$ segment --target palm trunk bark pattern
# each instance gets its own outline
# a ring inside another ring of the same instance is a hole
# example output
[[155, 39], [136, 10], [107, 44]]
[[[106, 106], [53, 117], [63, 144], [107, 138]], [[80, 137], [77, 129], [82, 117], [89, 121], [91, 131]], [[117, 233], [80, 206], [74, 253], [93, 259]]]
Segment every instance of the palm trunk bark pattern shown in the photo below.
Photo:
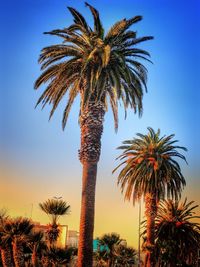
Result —
[[81, 137], [81, 148], [79, 153], [79, 157], [81, 162], [83, 166], [82, 183], [82, 197], [81, 206], [80, 229], [78, 253], [78, 267], [92, 267], [93, 259], [93, 239], [94, 223], [95, 201], [96, 173], [97, 175], [97, 164], [99, 160], [101, 147], [101, 137], [103, 130], [103, 122], [105, 111], [101, 103], [98, 104], [90, 103], [87, 108], [85, 108], [80, 117]]
[[32, 253], [32, 257], [31, 258], [32, 262], [32, 266], [34, 267], [38, 267], [39, 266], [38, 261], [37, 254], [36, 245], [34, 245]]
[[156, 198], [154, 194], [149, 194], [151, 193], [145, 195], [145, 213], [147, 220], [147, 234], [146, 253], [146, 263], [145, 267], [155, 267], [155, 255], [154, 251], [155, 243], [155, 220], [157, 211], [157, 207]]
[[8, 246], [4, 247], [6, 248], [1, 248], [1, 258], [3, 267], [13, 267], [12, 257], [11, 248]]
[[15, 265], [15, 267], [25, 267], [24, 254], [24, 253], [23, 249], [22, 244], [21, 242], [17, 240], [17, 237], [13, 242], [13, 257]]

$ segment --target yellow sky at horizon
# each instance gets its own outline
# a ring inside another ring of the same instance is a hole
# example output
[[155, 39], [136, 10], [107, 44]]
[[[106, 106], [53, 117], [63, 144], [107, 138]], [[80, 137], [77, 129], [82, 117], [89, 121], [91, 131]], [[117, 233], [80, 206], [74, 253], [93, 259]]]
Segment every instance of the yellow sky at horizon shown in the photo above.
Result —
[[[1, 176], [2, 183], [0, 191], [0, 198], [1, 208], [5, 207], [10, 215], [15, 217], [17, 216], [32, 217], [32, 220], [46, 225], [49, 221], [48, 216], [41, 211], [37, 204], [55, 196], [55, 192], [71, 205], [71, 214], [60, 219], [60, 224], [67, 224], [70, 230], [74, 230], [79, 231], [80, 196], [81, 194], [81, 183], [78, 185], [74, 185], [72, 181], [66, 181], [63, 186], [59, 185], [57, 180], [49, 179], [49, 183], [48, 183], [40, 177], [36, 179], [33, 174], [28, 174], [17, 167], [12, 169], [4, 166], [4, 170], [1, 172]], [[137, 249], [138, 243], [138, 203], [133, 207], [132, 203], [125, 202], [114, 180], [108, 179], [108, 187], [103, 186], [101, 177], [98, 177], [97, 184], [96, 198], [95, 225], [94, 238], [98, 237], [106, 233], [116, 232], [120, 234], [121, 238], [126, 239], [129, 245]], [[200, 202], [200, 198], [198, 194], [198, 186], [193, 186], [193, 190], [187, 188], [184, 193], [183, 197], [188, 194], [188, 200], [194, 200], [199, 204]], [[144, 214], [144, 207], [142, 207], [142, 214]], [[200, 216], [200, 209], [198, 208], [198, 213]], [[40, 185], [38, 188], [38, 181], [40, 181]], [[66, 185], [71, 183], [71, 187]]]

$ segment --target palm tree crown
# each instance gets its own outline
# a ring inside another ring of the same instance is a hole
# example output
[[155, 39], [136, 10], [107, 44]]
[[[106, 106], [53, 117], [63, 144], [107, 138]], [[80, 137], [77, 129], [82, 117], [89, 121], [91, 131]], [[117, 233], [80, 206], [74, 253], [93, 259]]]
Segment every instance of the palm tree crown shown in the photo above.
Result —
[[32, 230], [34, 226], [32, 222], [28, 219], [27, 218], [17, 217], [19, 218], [11, 219], [8, 218], [3, 225], [2, 230], [4, 237], [4, 239], [9, 239], [12, 241], [16, 238], [20, 241], [27, 241]]
[[186, 183], [181, 171], [179, 164], [174, 158], [179, 158], [186, 161], [185, 157], [177, 150], [186, 150], [185, 146], [184, 148], [176, 145], [178, 141], [173, 139], [174, 135], [160, 137], [160, 129], [156, 133], [152, 128], [148, 128], [148, 134], [145, 135], [138, 133], [137, 138], [133, 138], [133, 140], [127, 140], [123, 142], [124, 145], [118, 148], [124, 150], [122, 154], [118, 158], [124, 161], [112, 172], [114, 172], [121, 166], [125, 165], [123, 169], [120, 172], [118, 178], [118, 183], [121, 184], [122, 191], [125, 191], [125, 198], [130, 200], [131, 196], [133, 197], [133, 201], [148, 193], [153, 193], [155, 196], [157, 201], [164, 198], [167, 194], [168, 198], [170, 195], [176, 199], [180, 198], [180, 193], [183, 187]]
[[48, 200], [42, 203], [39, 203], [39, 206], [41, 209], [43, 211], [48, 215], [50, 216], [52, 220], [52, 224], [57, 224], [59, 217], [63, 215], [68, 215], [70, 212], [70, 205], [66, 205], [68, 204], [66, 202], [62, 200], [52, 199], [48, 199]]
[[[30, 220], [26, 218], [18, 217], [20, 218], [10, 219], [8, 218], [4, 223], [1, 230], [2, 232], [2, 237], [4, 244], [7, 244], [7, 249], [9, 248], [9, 244], [12, 244], [13, 259], [16, 267], [25, 266], [24, 248], [23, 246], [29, 239], [29, 238], [34, 226]], [[10, 259], [10, 266], [12, 266], [11, 261]]]
[[67, 215], [70, 213], [70, 205], [67, 205], [67, 203], [65, 201], [56, 199], [48, 199], [48, 200], [42, 203], [39, 203], [39, 206], [43, 212], [44, 211], [50, 217], [52, 221], [51, 224], [47, 225], [49, 226], [46, 232], [48, 237], [49, 244], [52, 245], [56, 242], [60, 234], [60, 228], [59, 230], [58, 220], [60, 216]]
[[152, 39], [152, 36], [140, 37], [138, 38], [136, 32], [128, 29], [134, 24], [143, 18], [140, 16], [136, 16], [130, 19], [123, 19], [115, 23], [105, 36], [104, 30], [97, 10], [86, 2], [86, 4], [90, 9], [94, 19], [94, 25], [93, 29], [88, 25], [84, 17], [78, 11], [71, 7], [68, 8], [74, 18], [74, 24], [64, 29], [58, 29], [45, 33], [63, 38], [63, 43], [46, 47], [43, 49], [39, 58], [43, 72], [35, 83], [35, 90], [43, 83], [50, 82], [36, 104], [42, 103], [44, 107], [47, 103], [52, 104], [51, 117], [64, 95], [68, 92], [68, 100], [66, 104], [63, 116], [63, 128], [65, 127], [70, 109], [77, 95], [81, 94], [81, 110], [85, 108], [89, 103], [96, 103], [100, 102], [107, 109], [107, 99], [109, 99], [114, 116], [116, 130], [118, 125], [118, 115], [117, 100], [121, 99], [124, 105], [125, 111], [129, 106], [141, 115], [142, 109], [142, 104], [143, 88], [146, 88], [147, 74], [147, 70], [143, 64], [138, 61], [138, 59], [151, 61], [147, 58], [150, 56], [148, 52], [142, 49], [136, 48], [136, 45], [144, 41]]
[[109, 267], [116, 266], [114, 265], [117, 258], [117, 250], [122, 240], [118, 234], [116, 233], [112, 233], [110, 234], [105, 234], [100, 238], [98, 239], [99, 243], [99, 246], [98, 251], [100, 251], [100, 253], [96, 254], [99, 256], [100, 260], [104, 260], [108, 265]]
[[195, 219], [199, 219], [200, 217], [195, 215], [195, 210], [199, 205], [194, 205], [194, 201], [188, 202], [186, 198], [183, 202], [178, 201], [166, 200], [160, 203], [156, 220], [156, 246], [159, 253], [164, 255], [157, 255], [159, 256], [163, 256], [167, 255], [169, 262], [181, 260], [181, 263], [185, 262], [189, 260], [193, 260], [193, 258], [197, 253], [200, 248], [200, 224], [194, 221]]

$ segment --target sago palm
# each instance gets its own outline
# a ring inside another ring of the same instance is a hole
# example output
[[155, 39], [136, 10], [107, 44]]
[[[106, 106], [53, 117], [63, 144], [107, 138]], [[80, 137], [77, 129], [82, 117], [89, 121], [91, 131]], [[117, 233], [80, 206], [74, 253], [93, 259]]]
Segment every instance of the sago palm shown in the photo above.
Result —
[[162, 201], [159, 205], [158, 212], [156, 220], [156, 245], [158, 253], [157, 257], [160, 259], [161, 263], [165, 262], [166, 266], [176, 266], [176, 264], [189, 264], [192, 266], [195, 262], [196, 257], [199, 249], [200, 249], [200, 224], [194, 221], [195, 219], [199, 219], [200, 217], [195, 215], [195, 209], [199, 205], [194, 205], [194, 201], [188, 202], [186, 198], [184, 202], [170, 200]]
[[142, 16], [136, 16], [129, 19], [123, 19], [115, 23], [105, 35], [98, 11], [95, 8], [86, 3], [92, 13], [94, 20], [94, 28], [90, 27], [83, 16], [75, 9], [71, 7], [68, 8], [74, 19], [74, 23], [68, 27], [63, 29], [58, 29], [45, 33], [63, 38], [63, 43], [49, 46], [43, 49], [39, 58], [39, 62], [43, 72], [37, 80], [35, 84], [35, 90], [44, 83], [48, 83], [46, 88], [37, 103], [42, 105], [51, 104], [52, 108], [50, 114], [50, 119], [60, 102], [64, 96], [68, 97], [65, 105], [62, 123], [64, 129], [70, 110], [76, 97], [80, 95], [80, 103], [79, 120], [81, 131], [81, 145], [79, 153], [79, 158], [83, 166], [82, 185], [82, 196], [79, 245], [78, 262], [78, 266], [92, 267], [94, 219], [95, 193], [97, 166], [100, 155], [104, 116], [109, 102], [113, 112], [116, 130], [118, 126], [118, 101], [122, 101], [126, 112], [128, 106], [141, 115], [142, 111], [142, 106], [143, 90], [146, 89], [147, 74], [147, 70], [140, 60], [148, 60], [149, 53], [144, 50], [137, 47], [139, 43], [152, 39], [152, 36], [142, 37], [138, 37], [135, 29], [130, 31], [130, 27], [141, 20]]
[[48, 200], [42, 203], [39, 203], [39, 206], [43, 212], [44, 211], [51, 219], [51, 224], [49, 224], [49, 227], [47, 231], [48, 239], [50, 245], [54, 245], [58, 238], [60, 233], [58, 222], [59, 217], [64, 215], [68, 215], [70, 212], [70, 205], [67, 205], [67, 203], [65, 201], [56, 199], [48, 199]]
[[185, 180], [181, 172], [181, 169], [176, 159], [182, 159], [186, 161], [185, 157], [177, 151], [182, 150], [186, 150], [186, 148], [176, 145], [177, 141], [173, 139], [175, 135], [164, 136], [160, 137], [160, 129], [156, 133], [152, 128], [148, 128], [148, 133], [145, 135], [138, 133], [137, 137], [123, 142], [124, 145], [118, 148], [123, 150], [123, 152], [118, 158], [123, 161], [114, 171], [116, 171], [119, 167], [123, 166], [118, 177], [118, 184], [120, 184], [122, 190], [125, 194], [125, 198], [128, 200], [132, 199], [134, 202], [144, 196], [145, 200], [145, 213], [147, 221], [147, 245], [146, 247], [147, 251], [146, 258], [148, 267], [155, 267], [154, 248], [154, 243], [155, 239], [154, 235], [155, 229], [155, 220], [157, 212], [157, 203], [166, 196], [179, 199], [182, 188], [185, 184]]

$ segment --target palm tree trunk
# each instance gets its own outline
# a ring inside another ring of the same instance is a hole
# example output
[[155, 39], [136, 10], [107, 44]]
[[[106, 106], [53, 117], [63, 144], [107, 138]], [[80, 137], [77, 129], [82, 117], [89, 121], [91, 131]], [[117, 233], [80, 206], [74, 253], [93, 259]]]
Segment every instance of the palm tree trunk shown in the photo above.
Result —
[[48, 256], [45, 256], [43, 255], [41, 260], [42, 264], [43, 267], [47, 267], [51, 266], [50, 262], [48, 258]]
[[1, 247], [1, 258], [3, 267], [13, 267], [12, 256], [11, 250], [10, 246], [6, 246], [3, 250]]
[[37, 256], [36, 245], [34, 245], [31, 259], [32, 263], [32, 266], [34, 267], [38, 267], [38, 261]]
[[146, 254], [146, 267], [155, 267], [155, 254], [154, 250], [155, 242], [155, 220], [157, 212], [157, 209], [156, 198], [154, 194], [148, 193], [145, 197], [145, 213], [147, 220], [147, 235]]
[[23, 248], [21, 242], [16, 239], [13, 242], [13, 256], [15, 267], [25, 267], [24, 255]]
[[83, 166], [82, 183], [82, 198], [81, 205], [80, 228], [79, 235], [78, 258], [78, 267], [92, 267], [93, 259], [93, 239], [94, 223], [95, 201], [96, 173], [97, 175], [97, 164], [99, 160], [100, 155], [101, 143], [101, 137], [103, 130], [103, 122], [105, 111], [101, 103], [98, 104], [90, 103], [87, 108], [85, 108], [80, 117], [81, 137], [81, 148], [79, 153], [79, 157], [81, 162]]

